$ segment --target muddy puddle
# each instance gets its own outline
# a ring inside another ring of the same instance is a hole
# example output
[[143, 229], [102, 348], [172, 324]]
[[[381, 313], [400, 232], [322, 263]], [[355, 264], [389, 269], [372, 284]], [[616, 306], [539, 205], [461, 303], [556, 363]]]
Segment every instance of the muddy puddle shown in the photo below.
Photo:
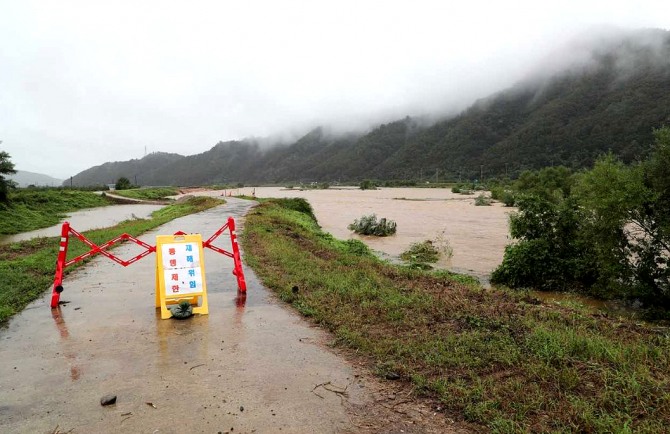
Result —
[[124, 205], [116, 205], [86, 209], [69, 213], [67, 217], [61, 220], [59, 224], [46, 228], [14, 235], [0, 237], [0, 244], [5, 244], [32, 239], [39, 237], [52, 237], [59, 236], [61, 232], [61, 226], [64, 221], [69, 221], [72, 227], [78, 231], [83, 231], [116, 225], [122, 221], [137, 218], [146, 218], [150, 217], [151, 213], [163, 207], [163, 205], [137, 204], [128, 204]]

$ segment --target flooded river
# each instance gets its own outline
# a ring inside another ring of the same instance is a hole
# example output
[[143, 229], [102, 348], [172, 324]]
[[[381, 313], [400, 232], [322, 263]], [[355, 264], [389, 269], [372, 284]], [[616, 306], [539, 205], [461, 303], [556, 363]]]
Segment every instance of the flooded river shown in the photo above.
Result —
[[[510, 243], [508, 226], [509, 216], [517, 208], [507, 208], [498, 203], [491, 206], [474, 206], [475, 195], [464, 195], [452, 193], [449, 189], [415, 188], [385, 188], [377, 190], [343, 189], [311, 190], [300, 191], [274, 187], [259, 187], [234, 190], [233, 194], [251, 195], [254, 190], [257, 197], [302, 197], [310, 202], [323, 229], [339, 239], [355, 238], [364, 241], [369, 247], [396, 258], [413, 243], [442, 238], [448, 240], [454, 255], [448, 260], [442, 260], [436, 266], [476, 277], [486, 286], [491, 272], [502, 262], [505, 246]], [[534, 291], [534, 295], [546, 302], [563, 304], [578, 303], [592, 309], [606, 311], [625, 316], [636, 316], [636, 310], [616, 301], [605, 301], [575, 294]], [[373, 237], [356, 235], [346, 227], [355, 219], [371, 213], [397, 221], [397, 234], [387, 237]], [[209, 192], [218, 195], [222, 192]]]
[[[357, 238], [362, 240], [372, 248], [392, 256], [398, 256], [413, 243], [441, 238], [448, 241], [453, 250], [453, 256], [437, 265], [454, 271], [469, 274], [484, 280], [501, 263], [505, 247], [508, 243], [508, 215], [516, 209], [495, 204], [491, 206], [474, 206], [475, 195], [464, 195], [452, 193], [449, 189], [415, 188], [383, 188], [378, 190], [342, 189], [312, 190], [289, 190], [278, 187], [259, 187], [236, 190], [232, 193], [250, 195], [255, 190], [256, 197], [302, 197], [310, 202], [323, 229], [339, 239]], [[356, 219], [372, 213], [396, 221], [398, 230], [395, 235], [381, 238], [356, 235], [346, 227]], [[209, 192], [218, 195], [222, 192]]]
[[0, 237], [0, 244], [5, 244], [32, 239], [39, 237], [51, 237], [60, 236], [61, 230], [61, 226], [64, 221], [69, 221], [74, 229], [80, 232], [87, 230], [106, 227], [116, 225], [122, 221], [137, 218], [147, 218], [155, 211], [163, 207], [163, 205], [135, 204], [130, 204], [126, 205], [116, 205], [92, 208], [76, 211], [71, 213], [58, 224], [51, 227], [9, 236]]

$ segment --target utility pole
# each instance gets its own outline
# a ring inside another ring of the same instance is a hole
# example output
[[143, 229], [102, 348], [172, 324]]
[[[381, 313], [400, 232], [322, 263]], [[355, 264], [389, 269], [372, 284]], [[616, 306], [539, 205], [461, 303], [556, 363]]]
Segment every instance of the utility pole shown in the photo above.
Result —
[[71, 189], [73, 186], [73, 178], [71, 175], [70, 179]]
[[483, 165], [480, 165], [480, 183], [483, 182]]

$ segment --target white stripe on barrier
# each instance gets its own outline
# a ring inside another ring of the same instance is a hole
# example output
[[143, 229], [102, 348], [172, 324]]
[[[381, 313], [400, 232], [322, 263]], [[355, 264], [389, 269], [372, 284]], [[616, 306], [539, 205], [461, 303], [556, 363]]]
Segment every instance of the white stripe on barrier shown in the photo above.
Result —
[[68, 240], [64, 237], [61, 237], [61, 243], [65, 242]]
[[65, 251], [65, 247], [64, 246], [60, 246], [59, 250], [61, 251]]

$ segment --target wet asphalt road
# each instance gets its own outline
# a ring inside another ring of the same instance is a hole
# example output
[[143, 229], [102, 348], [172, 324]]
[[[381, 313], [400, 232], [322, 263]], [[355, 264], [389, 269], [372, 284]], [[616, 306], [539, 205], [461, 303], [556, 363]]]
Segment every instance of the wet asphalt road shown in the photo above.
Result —
[[[153, 254], [126, 268], [99, 256], [85, 267], [65, 277], [61, 301], [70, 302], [55, 310], [49, 309], [50, 290], [13, 319], [0, 333], [0, 433], [72, 432], [77, 433], [111, 432], [164, 433], [206, 432], [256, 433], [328, 433], [352, 429], [343, 398], [338, 394], [325, 391], [315, 395], [313, 387], [327, 382], [347, 389], [348, 402], [354, 404], [368, 400], [349, 364], [323, 346], [328, 337], [279, 304], [260, 284], [250, 269], [245, 266], [248, 289], [246, 300], [239, 298], [231, 259], [206, 249], [205, 257], [210, 315], [197, 316], [185, 321], [161, 320], [154, 306], [155, 258]], [[235, 217], [239, 227], [252, 202], [229, 198], [229, 204], [175, 220], [140, 238], [153, 246], [157, 235], [177, 232], [200, 233], [206, 239], [225, 223], [228, 216]], [[140, 251], [135, 245], [124, 245], [113, 252], [126, 259]], [[116, 404], [102, 408], [100, 398], [108, 393], [118, 395]], [[230, 251], [229, 237], [220, 237], [217, 245]]]

